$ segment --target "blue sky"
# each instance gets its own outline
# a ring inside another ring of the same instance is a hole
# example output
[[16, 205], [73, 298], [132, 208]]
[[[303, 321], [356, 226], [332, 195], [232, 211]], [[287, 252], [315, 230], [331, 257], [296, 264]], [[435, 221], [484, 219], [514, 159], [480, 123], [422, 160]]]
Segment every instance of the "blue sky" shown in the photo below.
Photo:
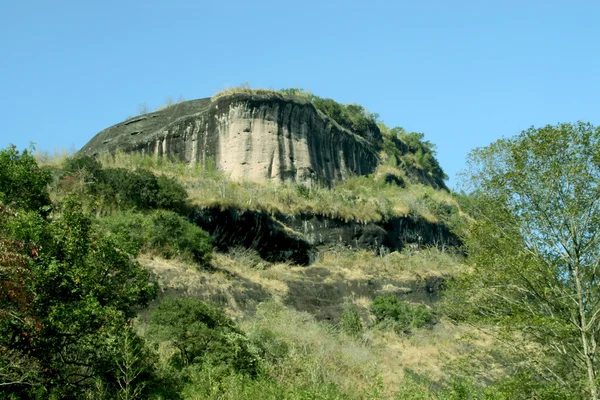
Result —
[[248, 83], [253, 87], [270, 88], [301, 87], [323, 97], [360, 104], [377, 113], [387, 125], [425, 133], [425, 137], [437, 145], [439, 161], [456, 185], [455, 173], [464, 167], [465, 157], [470, 150], [530, 127], [582, 120], [600, 124], [600, 2], [594, 1], [326, 1], [139, 1], [66, 1], [0, 0], [0, 148], [12, 143], [23, 149], [32, 140], [40, 150], [80, 149], [95, 133], [134, 114], [142, 102], [152, 109], [161, 105], [166, 97], [191, 99], [207, 97], [228, 86]]

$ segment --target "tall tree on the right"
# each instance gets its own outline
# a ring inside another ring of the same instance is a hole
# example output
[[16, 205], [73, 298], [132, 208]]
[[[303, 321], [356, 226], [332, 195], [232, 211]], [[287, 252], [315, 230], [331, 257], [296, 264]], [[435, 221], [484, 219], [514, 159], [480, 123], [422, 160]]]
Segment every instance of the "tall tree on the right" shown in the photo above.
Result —
[[524, 338], [523, 354], [543, 354], [545, 361], [532, 357], [528, 360], [544, 376], [555, 383], [592, 399], [599, 399], [598, 381], [600, 372], [598, 361], [598, 344], [600, 336], [600, 128], [581, 122], [574, 124], [562, 124], [529, 129], [514, 137], [500, 140], [486, 147], [475, 149], [469, 156], [467, 170], [463, 173], [464, 187], [469, 195], [470, 211], [474, 219], [464, 230], [463, 239], [472, 269], [463, 282], [465, 306], [471, 316], [475, 316]]

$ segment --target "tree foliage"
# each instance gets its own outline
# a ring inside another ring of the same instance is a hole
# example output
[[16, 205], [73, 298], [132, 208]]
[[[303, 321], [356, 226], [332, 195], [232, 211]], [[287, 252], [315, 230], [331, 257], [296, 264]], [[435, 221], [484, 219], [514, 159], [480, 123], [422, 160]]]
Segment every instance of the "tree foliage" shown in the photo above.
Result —
[[103, 203], [122, 210], [136, 209], [137, 210], [166, 209], [179, 212], [183, 210], [187, 197], [187, 193], [184, 187], [174, 179], [163, 175], [157, 176], [149, 170], [141, 168], [132, 171], [124, 168], [105, 168], [93, 157], [82, 155], [78, 155], [65, 161], [62, 171], [61, 183], [66, 192], [73, 192], [71, 188], [73, 181], [79, 181], [83, 186], [80, 191]]
[[[34, 240], [28, 243], [14, 242], [11, 237], [5, 238], [11, 233], [0, 229], [3, 256], [0, 260], [3, 281], [0, 302], [0, 346], [32, 358], [40, 367], [40, 385], [47, 391], [70, 396], [87, 389], [98, 377], [106, 377], [114, 366], [115, 352], [108, 344], [123, 333], [123, 328], [136, 314], [135, 308], [146, 305], [156, 294], [156, 286], [150, 282], [148, 273], [126, 253], [120, 251], [112, 240], [99, 230], [90, 218], [81, 212], [77, 202], [69, 201], [48, 221], [43, 221], [42, 228], [26, 235]], [[5, 215], [5, 219], [20, 218], [18, 215]]]
[[[514, 344], [543, 377], [591, 398], [597, 399], [598, 350], [597, 345], [600, 336], [600, 289], [598, 285], [600, 261], [600, 129], [586, 123], [531, 128], [514, 137], [500, 140], [487, 147], [474, 150], [469, 157], [469, 169], [465, 172], [466, 186], [471, 195], [468, 205], [475, 220], [465, 229], [463, 237], [473, 270], [465, 279], [456, 300], [456, 315], [475, 315], [511, 330], [517, 330], [532, 346]], [[465, 304], [465, 293], [470, 294]]]
[[46, 188], [51, 180], [51, 175], [50, 171], [39, 167], [33, 155], [34, 147], [19, 153], [15, 146], [11, 146], [0, 151], [0, 199], [4, 204], [12, 207], [38, 211], [42, 208], [50, 205], [50, 199]]
[[256, 376], [260, 371], [261, 366], [259, 357], [244, 334], [222, 310], [208, 303], [196, 299], [167, 297], [163, 299], [156, 309], [150, 314], [150, 336], [157, 341], [171, 341], [178, 351], [170, 361], [178, 368], [194, 365], [200, 366], [204, 364], [211, 365], [222, 368], [223, 372], [230, 371]]
[[[0, 152], [2, 178], [0, 209], [0, 350], [0, 394], [28, 398], [76, 398], [93, 389], [98, 381], [115, 393], [119, 390], [119, 368], [120, 352], [124, 349], [114, 344], [121, 342], [125, 333], [130, 331], [129, 322], [136, 314], [136, 308], [146, 306], [156, 295], [156, 285], [150, 281], [148, 272], [118, 246], [81, 207], [77, 199], [69, 198], [51, 208], [46, 186], [49, 181], [49, 172], [39, 167], [28, 152], [19, 153], [12, 147]], [[151, 364], [147, 363], [144, 370], [146, 375], [151, 373]], [[131, 378], [128, 382], [131, 391], [137, 383]]]

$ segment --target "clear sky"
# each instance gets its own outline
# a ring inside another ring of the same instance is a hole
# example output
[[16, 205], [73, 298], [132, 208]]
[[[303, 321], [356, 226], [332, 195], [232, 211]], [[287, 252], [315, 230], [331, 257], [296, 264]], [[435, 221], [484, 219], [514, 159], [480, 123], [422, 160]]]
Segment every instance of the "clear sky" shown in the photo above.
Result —
[[226, 87], [246, 83], [258, 88], [300, 87], [344, 103], [355, 102], [378, 114], [388, 126], [402, 126], [408, 131], [421, 132], [438, 147], [438, 156], [454, 187], [456, 172], [463, 168], [466, 154], [472, 149], [530, 127], [582, 120], [600, 125], [600, 1], [479, 0], [456, 1], [311, 1], [230, 1], [26, 0], [0, 0], [0, 148], [12, 143], [23, 149], [32, 140], [40, 150], [80, 149], [95, 133], [134, 114], [142, 103], [153, 109], [163, 104], [166, 97], [191, 99], [208, 97]]

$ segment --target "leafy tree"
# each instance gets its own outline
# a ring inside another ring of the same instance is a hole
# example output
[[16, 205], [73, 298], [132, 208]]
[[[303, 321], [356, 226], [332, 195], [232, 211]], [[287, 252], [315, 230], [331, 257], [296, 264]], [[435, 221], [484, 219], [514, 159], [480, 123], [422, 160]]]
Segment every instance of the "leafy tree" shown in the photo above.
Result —
[[50, 205], [50, 199], [46, 188], [51, 180], [51, 175], [50, 171], [39, 167], [33, 155], [34, 148], [30, 146], [30, 149], [19, 152], [14, 145], [10, 147], [0, 150], [0, 200], [6, 205], [13, 207], [37, 211]]
[[[114, 363], [118, 352], [110, 343], [124, 333], [123, 327], [136, 315], [136, 308], [147, 304], [156, 296], [156, 285], [150, 282], [148, 272], [126, 253], [120, 251], [111, 238], [106, 236], [81, 209], [77, 202], [69, 199], [49, 220], [37, 219], [39, 225], [26, 223], [20, 220], [31, 218], [31, 214], [4, 209], [0, 217], [0, 274], [2, 278], [2, 289], [0, 293], [0, 348], [7, 350], [0, 359], [0, 371], [4, 363], [11, 363], [4, 355], [23, 354], [25, 362], [38, 367], [35, 377], [37, 381], [24, 383], [16, 380], [10, 392], [40, 390], [48, 395], [73, 397], [81, 394], [99, 378], [109, 383], [117, 367]], [[27, 238], [28, 243], [14, 239]]]
[[[510, 344], [529, 356], [530, 365], [538, 365], [537, 371], [548, 379], [586, 394], [593, 399], [598, 399], [598, 342], [600, 338], [600, 174], [600, 128], [582, 122], [574, 124], [562, 124], [529, 129], [514, 137], [500, 140], [486, 147], [474, 150], [469, 157], [469, 168], [465, 173], [465, 187], [471, 195], [470, 210], [475, 219], [462, 234], [473, 270], [462, 282], [456, 304], [456, 313], [464, 317], [475, 316], [497, 324], [511, 331], [518, 330], [520, 337], [541, 347]], [[538, 352], [527, 351], [542, 348]]]
[[121, 249], [136, 257], [140, 250], [157, 253], [166, 258], [171, 258], [177, 256], [184, 258], [188, 257], [204, 266], [209, 264], [212, 257], [212, 242], [208, 233], [186, 219], [171, 211], [161, 210], [156, 210], [146, 215], [132, 212], [122, 213], [115, 216], [103, 218], [101, 222], [111, 234]]
[[224, 312], [215, 306], [197, 299], [168, 297], [163, 299], [156, 309], [151, 312], [149, 334], [156, 341], [171, 341], [180, 352], [170, 360], [176, 367], [181, 368], [192, 365], [200, 365], [204, 364], [223, 367], [224, 369], [255, 376], [260, 372], [260, 360], [244, 334]]

